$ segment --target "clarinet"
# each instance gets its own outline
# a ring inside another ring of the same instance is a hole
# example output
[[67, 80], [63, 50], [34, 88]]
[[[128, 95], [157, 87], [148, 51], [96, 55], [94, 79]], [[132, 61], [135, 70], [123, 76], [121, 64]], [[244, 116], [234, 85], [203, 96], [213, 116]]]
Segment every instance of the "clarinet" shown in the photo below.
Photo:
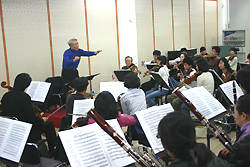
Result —
[[117, 142], [126, 152], [142, 166], [145, 167], [147, 167], [156, 166], [150, 162], [145, 161], [132, 147], [128, 144], [126, 140], [125, 140], [110, 126], [96, 111], [92, 109], [90, 109], [86, 114], [92, 118], [101, 128]]
[[232, 151], [232, 147], [234, 143], [233, 142], [230, 138], [221, 128], [217, 128], [210, 123], [196, 108], [182, 93], [178, 90], [180, 88], [177, 88], [172, 92], [176, 94], [176, 95], [188, 108], [207, 128], [213, 132], [215, 136], [230, 152]]

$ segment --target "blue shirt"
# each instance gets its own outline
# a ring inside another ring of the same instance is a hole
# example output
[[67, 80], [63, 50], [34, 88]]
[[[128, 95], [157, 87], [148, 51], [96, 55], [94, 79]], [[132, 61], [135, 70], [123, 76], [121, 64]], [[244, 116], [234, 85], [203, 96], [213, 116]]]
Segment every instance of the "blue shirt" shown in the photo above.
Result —
[[[94, 55], [94, 52], [92, 51], [85, 51], [81, 49], [80, 49], [76, 51], [75, 51], [70, 48], [66, 50], [63, 55], [63, 60], [62, 67], [66, 69], [73, 69], [78, 67], [81, 57], [82, 56], [86, 56], [88, 57]], [[80, 57], [78, 61], [73, 62], [73, 60], [75, 57], [76, 56]]]

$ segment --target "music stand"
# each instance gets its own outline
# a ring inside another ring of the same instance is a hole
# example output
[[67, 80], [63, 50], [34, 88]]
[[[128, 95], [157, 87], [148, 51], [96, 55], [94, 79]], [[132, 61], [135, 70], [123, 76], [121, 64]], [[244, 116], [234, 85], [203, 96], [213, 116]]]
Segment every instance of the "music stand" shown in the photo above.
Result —
[[162, 78], [159, 74], [159, 73], [152, 71], [150, 71], [150, 73], [158, 84], [160, 85], [161, 97], [161, 106], [162, 104], [162, 87], [167, 89], [170, 90], [172, 89], [167, 85], [167, 84]]
[[94, 77], [99, 75], [101, 73], [97, 73], [97, 74], [86, 76], [87, 80], [89, 80], [90, 84], [90, 91], [91, 99], [93, 99], [93, 95], [95, 95], [93, 91], [92, 90], [92, 81]]
[[119, 81], [120, 81], [124, 82], [125, 76], [129, 73], [133, 71], [130, 70], [118, 70], [114, 71], [115, 74]]
[[[8, 160], [1, 157], [0, 158], [0, 163], [1, 161], [4, 165], [14, 167], [18, 167], [19, 165], [19, 163]], [[1, 162], [0, 164], [1, 166]]]
[[151, 70], [152, 68], [156, 66], [156, 64], [148, 64], [146, 65], [147, 69]]

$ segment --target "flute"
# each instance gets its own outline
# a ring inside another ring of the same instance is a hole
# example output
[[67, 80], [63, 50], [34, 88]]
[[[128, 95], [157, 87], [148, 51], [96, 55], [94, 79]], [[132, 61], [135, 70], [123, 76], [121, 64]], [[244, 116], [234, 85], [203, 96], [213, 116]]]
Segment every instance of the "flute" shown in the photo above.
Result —
[[150, 162], [147, 162], [128, 144], [126, 140], [125, 140], [110, 126], [96, 111], [91, 108], [90, 110], [85, 113], [92, 118], [101, 128], [117, 142], [126, 152], [142, 166], [144, 167], [148, 167], [153, 166], [148, 163]]
[[196, 108], [182, 93], [178, 90], [180, 88], [177, 88], [172, 92], [176, 94], [176, 95], [186, 106], [207, 128], [213, 132], [215, 136], [230, 152], [232, 151], [232, 147], [234, 143], [233, 142], [230, 138], [221, 128], [217, 128], [210, 123]]

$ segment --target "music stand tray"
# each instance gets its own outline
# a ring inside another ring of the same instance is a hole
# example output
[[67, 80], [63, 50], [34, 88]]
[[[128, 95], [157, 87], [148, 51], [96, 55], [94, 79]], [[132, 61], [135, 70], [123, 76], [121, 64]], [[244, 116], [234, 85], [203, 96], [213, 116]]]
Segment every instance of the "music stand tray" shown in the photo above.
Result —
[[154, 78], [159, 85], [164, 88], [171, 90], [171, 89], [167, 84], [157, 72], [150, 71], [150, 73]]
[[147, 69], [151, 70], [151, 69], [157, 65], [158, 64], [146, 64]]
[[96, 73], [98, 74], [89, 75], [91, 76], [86, 76], [87, 80], [91, 80], [96, 76], [100, 74], [101, 73]]
[[114, 71], [114, 72], [119, 81], [123, 81], [124, 83], [125, 76], [129, 73], [133, 71], [130, 70], [118, 70]]

